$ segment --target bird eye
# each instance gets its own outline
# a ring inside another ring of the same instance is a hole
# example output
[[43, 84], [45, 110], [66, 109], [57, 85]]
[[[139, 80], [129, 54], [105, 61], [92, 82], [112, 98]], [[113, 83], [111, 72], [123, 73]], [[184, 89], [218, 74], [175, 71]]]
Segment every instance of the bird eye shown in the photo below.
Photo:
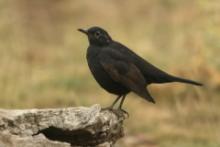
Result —
[[95, 37], [98, 38], [99, 38], [101, 34], [100, 33], [98, 30], [96, 33], [95, 31]]

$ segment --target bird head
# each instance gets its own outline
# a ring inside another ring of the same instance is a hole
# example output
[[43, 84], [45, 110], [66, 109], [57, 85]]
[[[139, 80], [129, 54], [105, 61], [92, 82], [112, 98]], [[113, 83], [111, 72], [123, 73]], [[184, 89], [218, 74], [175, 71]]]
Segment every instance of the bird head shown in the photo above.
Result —
[[94, 45], [103, 46], [108, 45], [112, 40], [108, 33], [103, 29], [99, 27], [92, 27], [87, 30], [83, 29], [79, 29], [77, 30], [87, 35], [90, 45]]

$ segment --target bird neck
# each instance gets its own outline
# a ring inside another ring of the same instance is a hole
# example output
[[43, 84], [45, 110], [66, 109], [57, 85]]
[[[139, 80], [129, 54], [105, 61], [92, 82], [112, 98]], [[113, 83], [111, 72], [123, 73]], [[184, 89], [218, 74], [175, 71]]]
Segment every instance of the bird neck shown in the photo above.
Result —
[[113, 41], [110, 37], [108, 38], [101, 38], [98, 40], [93, 38], [89, 38], [89, 41], [90, 45], [95, 46], [104, 47], [102, 46], [107, 46]]

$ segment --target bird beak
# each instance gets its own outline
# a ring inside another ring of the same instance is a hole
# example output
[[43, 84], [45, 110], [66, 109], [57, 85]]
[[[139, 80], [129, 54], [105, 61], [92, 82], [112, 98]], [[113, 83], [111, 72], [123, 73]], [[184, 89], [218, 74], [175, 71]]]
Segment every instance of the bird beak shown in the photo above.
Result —
[[78, 29], [78, 31], [79, 31], [87, 35], [88, 35], [88, 31], [83, 29]]

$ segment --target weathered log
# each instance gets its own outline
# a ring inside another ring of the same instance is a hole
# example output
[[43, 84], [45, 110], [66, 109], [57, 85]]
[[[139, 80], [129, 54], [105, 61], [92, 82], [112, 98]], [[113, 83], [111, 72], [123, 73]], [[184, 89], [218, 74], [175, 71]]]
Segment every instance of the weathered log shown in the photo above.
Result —
[[100, 105], [94, 105], [90, 107], [72, 107], [68, 108], [46, 109], [36, 109], [16, 110], [12, 110], [0, 109], [0, 147], [76, 147], [87, 146], [108, 147], [113, 146], [117, 140], [123, 136], [123, 122], [125, 118], [123, 113], [119, 111], [103, 110], [101, 109]]

